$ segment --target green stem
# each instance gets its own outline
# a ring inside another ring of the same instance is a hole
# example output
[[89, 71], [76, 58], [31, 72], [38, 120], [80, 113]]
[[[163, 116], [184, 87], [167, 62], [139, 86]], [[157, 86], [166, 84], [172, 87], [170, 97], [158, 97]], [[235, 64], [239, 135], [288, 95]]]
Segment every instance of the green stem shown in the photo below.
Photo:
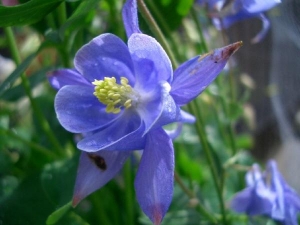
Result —
[[172, 35], [172, 32], [168, 24], [165, 20], [164, 17], [157, 8], [153, 0], [147, 0], [147, 4], [148, 4], [151, 10], [155, 15], [160, 23], [164, 31], [169, 39], [170, 44], [173, 51], [172, 52], [177, 60], [184, 60], [179, 52], [179, 47], [178, 49], [179, 44], [179, 40], [177, 39], [175, 35]]
[[[232, 155], [235, 155], [237, 151], [235, 140], [234, 136], [233, 125], [231, 121], [225, 123], [225, 127], [228, 133], [229, 137], [229, 141], [232, 152]], [[219, 97], [222, 109], [224, 113], [224, 114], [228, 119], [229, 115], [229, 111], [224, 98], [225, 94], [221, 93], [221, 96]], [[220, 79], [217, 79], [216, 82], [219, 90], [222, 90], [222, 83]]]
[[[203, 34], [202, 30], [201, 25], [198, 18], [197, 17], [197, 12], [192, 7], [191, 12], [191, 14], [194, 21], [195, 22], [198, 33], [201, 40], [202, 47], [204, 51], [205, 52], [209, 51], [208, 50]], [[232, 125], [232, 123], [228, 124], [226, 124], [226, 129], [229, 135], [229, 142], [231, 147], [232, 153], [232, 155], [235, 155], [237, 151], [234, 137], [234, 133]], [[224, 115], [228, 117], [228, 112], [224, 98], [221, 97], [220, 96], [222, 109], [224, 113]], [[230, 87], [232, 100], [234, 95], [232, 91], [233, 91], [234, 87], [233, 80], [232, 76], [230, 76]], [[222, 84], [220, 81], [220, 79], [217, 79], [216, 82], [219, 90], [221, 90]], [[225, 35], [226, 34], [222, 33], [223, 39], [225, 43]], [[229, 62], [230, 64], [230, 59]]]
[[100, 192], [102, 191], [99, 191], [93, 194], [91, 199], [94, 207], [94, 214], [96, 218], [95, 219], [99, 222], [96, 224], [101, 224], [110, 225], [113, 223], [110, 220], [108, 215], [103, 206], [99, 200], [100, 199], [104, 198], [103, 193]]
[[197, 17], [197, 13], [193, 7], [191, 9], [191, 15], [195, 23], [196, 27], [197, 30], [200, 38], [202, 49], [203, 52], [201, 53], [205, 53], [208, 52], [208, 47], [207, 47], [205, 39], [203, 33], [201, 26], [201, 25], [198, 18]]
[[196, 131], [203, 147], [204, 152], [211, 172], [216, 189], [221, 211], [223, 223], [223, 225], [226, 225], [227, 223], [225, 207], [225, 204], [223, 199], [222, 190], [220, 183], [218, 179], [218, 174], [215, 163], [214, 162], [212, 154], [211, 155], [212, 150], [208, 142], [206, 133], [204, 129], [204, 125], [202, 117], [201, 111], [198, 109], [197, 104], [194, 99], [188, 106], [189, 110], [196, 118]]
[[61, 27], [64, 23], [65, 23], [67, 19], [66, 11], [66, 7], [65, 3], [66, 4], [64, 0], [58, 7], [57, 9], [58, 19], [59, 22]]
[[55, 22], [53, 13], [49, 13], [46, 17], [46, 21], [49, 28], [56, 29], [57, 29], [56, 24]]
[[[181, 179], [179, 175], [175, 172], [174, 176], [175, 178], [175, 180], [181, 188], [187, 195], [190, 199], [197, 199], [196, 195], [192, 191], [187, 188]], [[213, 217], [210, 212], [207, 211], [203, 205], [199, 202], [196, 207], [197, 210], [205, 217], [211, 222], [214, 224], [217, 224], [217, 222], [216, 218]]]
[[135, 209], [133, 200], [134, 198], [134, 194], [133, 192], [134, 188], [132, 184], [133, 184], [132, 170], [131, 167], [130, 160], [128, 160], [125, 164], [125, 170], [124, 168], [125, 176], [125, 189], [126, 195], [125, 193], [126, 203], [126, 210], [127, 220], [127, 224], [135, 224], [134, 217], [134, 209]]
[[32, 150], [34, 150], [39, 153], [43, 154], [50, 158], [54, 160], [55, 159], [57, 158], [57, 155], [50, 151], [46, 148], [40, 145], [33, 142], [27, 140], [21, 137], [14, 132], [10, 130], [6, 130], [1, 128], [0, 129], [1, 134], [3, 131], [3, 134], [11, 137], [12, 138], [16, 139], [16, 140], [21, 142], [25, 145], [29, 146]]
[[[63, 151], [61, 146], [59, 142], [56, 138], [50, 127], [48, 122], [44, 116], [38, 105], [36, 103], [32, 95], [29, 81], [24, 73], [22, 73], [21, 76], [22, 84], [25, 90], [25, 92], [28, 97], [31, 104], [33, 110], [41, 126], [49, 140], [53, 145], [54, 148], [56, 149], [57, 153], [61, 155]], [[21, 58], [19, 54], [15, 38], [12, 29], [9, 27], [5, 27], [7, 28], [4, 28], [7, 38], [12, 56], [16, 64], [19, 65], [21, 62]]]
[[163, 34], [156, 22], [149, 11], [143, 0], [138, 0], [138, 3], [139, 9], [141, 12], [144, 18], [150, 27], [152, 31], [157, 38], [159, 42], [160, 42], [170, 58], [170, 59], [174, 69], [175, 68], [179, 65], [178, 64], [172, 52], [170, 47]]

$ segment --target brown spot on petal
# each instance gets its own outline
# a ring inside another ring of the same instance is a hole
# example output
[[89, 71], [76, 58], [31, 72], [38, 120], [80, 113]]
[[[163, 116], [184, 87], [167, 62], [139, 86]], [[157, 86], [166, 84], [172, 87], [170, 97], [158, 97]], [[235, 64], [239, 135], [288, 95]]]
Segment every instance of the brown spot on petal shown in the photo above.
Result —
[[[234, 43], [227, 46], [223, 48], [222, 52], [221, 53], [221, 59], [226, 59], [227, 59], [240, 48], [243, 44], [243, 42], [241, 41]], [[220, 59], [216, 59], [214, 60], [218, 62]]]
[[226, 60], [236, 51], [243, 45], [243, 42], [241, 41], [234, 43], [219, 49], [217, 49], [208, 53], [202, 55], [198, 58], [198, 62], [202, 61], [203, 59], [207, 57], [211, 57], [211, 59], [214, 63], [218, 63], [219, 61]]
[[88, 156], [98, 168], [102, 170], [106, 170], [107, 168], [107, 166], [104, 158], [98, 155], [90, 153], [87, 153]]

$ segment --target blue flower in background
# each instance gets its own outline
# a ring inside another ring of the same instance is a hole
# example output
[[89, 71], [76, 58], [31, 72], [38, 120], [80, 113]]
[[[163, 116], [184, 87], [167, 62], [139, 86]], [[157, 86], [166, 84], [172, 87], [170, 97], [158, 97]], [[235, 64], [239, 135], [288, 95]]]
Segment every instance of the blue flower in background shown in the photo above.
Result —
[[246, 175], [246, 181], [247, 187], [243, 190], [235, 195], [235, 196], [231, 202], [231, 208], [235, 211], [241, 213], [245, 213], [250, 216], [259, 215], [270, 215], [272, 207], [275, 201], [275, 194], [271, 191], [267, 185], [265, 180], [265, 176], [262, 174], [258, 165], [254, 164], [251, 169]]
[[279, 172], [275, 160], [270, 160], [267, 164], [266, 172], [261, 173], [257, 164], [253, 165], [252, 170], [246, 174], [246, 178], [247, 188], [236, 194], [231, 202], [231, 208], [238, 213], [245, 213], [250, 216], [261, 215], [267, 216], [286, 225], [298, 225], [297, 215], [300, 211], [300, 197], [285, 181]]
[[198, 56], [184, 63], [173, 73], [171, 62], [160, 44], [153, 38], [140, 32], [138, 25], [136, 0], [128, 0], [125, 4], [123, 10], [123, 18], [128, 40], [127, 46], [120, 38], [112, 34], [102, 34], [78, 50], [74, 60], [75, 69], [63, 69], [52, 72], [49, 76], [49, 80], [52, 86], [58, 90], [55, 100], [55, 110], [59, 121], [64, 128], [71, 132], [84, 134], [83, 139], [78, 142], [77, 147], [83, 151], [80, 159], [73, 200], [73, 206], [77, 205], [86, 196], [103, 186], [117, 174], [130, 154], [134, 150], [143, 150], [142, 156], [135, 180], [135, 188], [138, 201], [142, 209], [154, 224], [160, 224], [171, 202], [173, 193], [174, 157], [172, 141], [162, 127], [167, 124], [175, 122], [194, 122], [193, 116], [181, 110], [180, 106], [186, 104], [199, 95], [216, 77], [224, 67], [229, 57], [241, 46], [240, 42], [222, 48], [200, 57]]
[[270, 188], [276, 195], [276, 199], [272, 209], [271, 215], [270, 215], [273, 219], [281, 222], [285, 225], [298, 225], [298, 220], [297, 216], [300, 211], [300, 198], [298, 194], [287, 184], [280, 173], [277, 168], [276, 161], [270, 160], [267, 165], [266, 173], [271, 176], [271, 184]]
[[213, 22], [217, 29], [227, 29], [233, 24], [239, 21], [255, 17], [261, 19], [262, 23], [262, 28], [260, 32], [252, 39], [252, 43], [256, 43], [262, 40], [265, 36], [270, 27], [270, 22], [263, 13], [264, 12], [269, 10], [279, 4], [282, 0], [222, 0], [200, 0], [200, 4], [207, 3], [211, 12], [211, 16], [213, 17]]

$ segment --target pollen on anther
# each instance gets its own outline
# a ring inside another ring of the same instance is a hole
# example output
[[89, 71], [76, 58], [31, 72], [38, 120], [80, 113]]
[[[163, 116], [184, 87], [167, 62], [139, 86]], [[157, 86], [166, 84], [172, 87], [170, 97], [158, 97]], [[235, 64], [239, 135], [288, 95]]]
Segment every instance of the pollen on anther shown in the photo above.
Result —
[[112, 77], [104, 77], [104, 79], [102, 80], [96, 80], [91, 83], [95, 85], [94, 93], [93, 94], [97, 97], [99, 101], [105, 105], [106, 105], [106, 112], [109, 113], [118, 113], [123, 109], [121, 108], [125, 108], [127, 109], [132, 106], [132, 102], [131, 97], [133, 93], [133, 89], [132, 88], [128, 83], [128, 79], [124, 77], [120, 77], [120, 84], [116, 83], [116, 78]]
[[131, 107], [131, 103], [132, 101], [133, 100], [129, 99], [124, 103], [125, 108], [127, 108]]

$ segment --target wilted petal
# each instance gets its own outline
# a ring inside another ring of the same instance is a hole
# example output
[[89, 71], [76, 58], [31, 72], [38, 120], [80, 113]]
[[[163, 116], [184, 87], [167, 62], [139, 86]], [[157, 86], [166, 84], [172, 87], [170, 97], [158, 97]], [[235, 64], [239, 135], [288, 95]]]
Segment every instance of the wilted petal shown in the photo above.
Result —
[[132, 34], [128, 41], [128, 47], [133, 61], [136, 74], [136, 82], [139, 87], [134, 87], [138, 89], [150, 90], [162, 81], [170, 82], [172, 79], [172, 68], [171, 63], [166, 53], [159, 43], [153, 38], [147, 35], [143, 34], [138, 34], [134, 33], [136, 34]]
[[58, 90], [64, 86], [67, 85], [90, 85], [91, 87], [91, 83], [89, 82], [77, 71], [73, 69], [58, 69], [60, 70], [56, 70], [49, 73], [47, 75], [48, 80], [52, 87]]
[[174, 79], [172, 85], [171, 94], [177, 104], [182, 105], [186, 104], [197, 96], [214, 80], [224, 67], [229, 58], [242, 44], [242, 42], [238, 42], [219, 49], [217, 49], [212, 52], [199, 57], [196, 57], [186, 62], [179, 67], [174, 73]]
[[123, 41], [118, 37], [112, 34], [102, 34], [95, 38], [90, 42], [82, 47], [77, 53], [74, 60], [75, 68], [88, 80], [92, 82], [96, 79], [100, 80], [106, 77], [116, 77], [118, 81], [120, 77], [126, 77], [131, 85], [134, 85], [133, 68], [132, 60], [127, 47]]
[[122, 167], [126, 160], [130, 154], [130, 152], [110, 151], [101, 151], [93, 153], [82, 152], [80, 158], [79, 164], [75, 186], [74, 190], [73, 201], [72, 205], [75, 206], [84, 198], [93, 192], [97, 190], [103, 186], [115, 176], [119, 171]]
[[84, 133], [98, 129], [103, 126], [107, 124], [117, 116], [114, 114], [110, 114], [106, 113], [104, 105], [98, 101], [98, 99], [93, 95], [93, 91], [94, 91], [92, 86], [72, 85], [67, 85], [60, 89], [57, 94], [55, 100], [55, 110], [59, 121], [64, 128], [69, 131], [75, 133]]
[[122, 115], [110, 124], [104, 129], [102, 129], [94, 134], [86, 137], [77, 144], [78, 148], [84, 151], [91, 152], [95, 152], [101, 150], [114, 150], [123, 151], [143, 149], [144, 145], [146, 139], [142, 137], [144, 130], [144, 126], [142, 122], [140, 117], [135, 112], [129, 111], [124, 111], [123, 115]]
[[125, 30], [128, 38], [134, 33], [141, 33], [141, 31], [139, 29], [138, 19], [137, 6], [136, 0], [127, 0], [124, 5], [122, 11], [122, 15], [124, 23]]
[[172, 199], [173, 191], [174, 163], [174, 153], [171, 139], [168, 136], [161, 128], [148, 133], [145, 148], [140, 163], [135, 180], [135, 188], [138, 201], [143, 211], [152, 221], [155, 225], [159, 225], [168, 209]]

